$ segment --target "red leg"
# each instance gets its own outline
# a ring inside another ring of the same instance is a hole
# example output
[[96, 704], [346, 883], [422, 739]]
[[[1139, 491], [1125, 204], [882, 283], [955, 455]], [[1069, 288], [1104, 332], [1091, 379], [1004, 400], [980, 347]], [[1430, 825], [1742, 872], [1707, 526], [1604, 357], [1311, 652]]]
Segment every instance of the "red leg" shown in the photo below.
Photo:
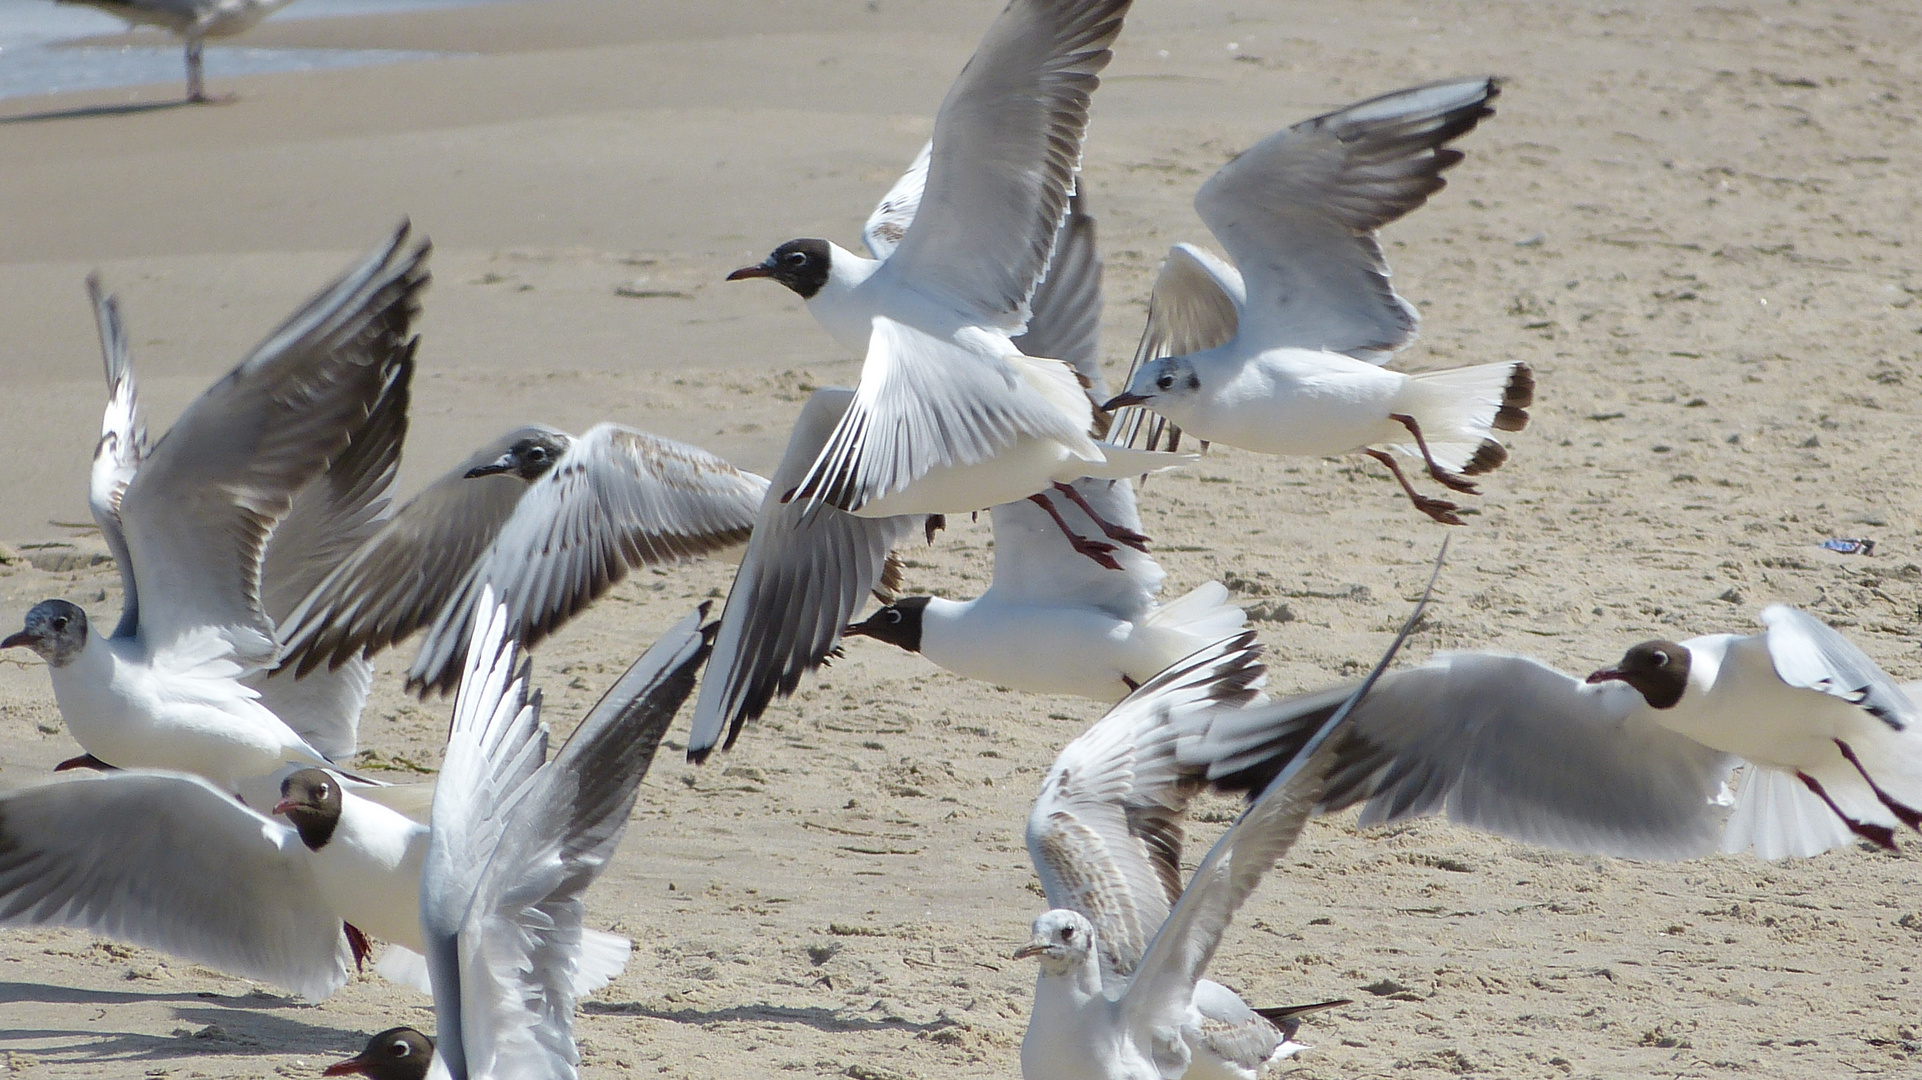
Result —
[[1394, 459], [1388, 452], [1365, 448], [1364, 453], [1373, 458], [1389, 469], [1415, 507], [1440, 523], [1452, 525], [1466, 524], [1455, 512], [1459, 507], [1444, 500], [1429, 498], [1418, 493], [1402, 472]]
[[1853, 833], [1866, 839], [1886, 850], [1897, 850], [1893, 830], [1885, 826], [1868, 824], [1850, 817], [1842, 812], [1818, 781], [1807, 774], [1797, 771], [1797, 777], [1831, 809], [1848, 827]]
[[1912, 830], [1922, 832], [1922, 813], [1899, 802], [1886, 793], [1871, 777], [1850, 746], [1839, 739], [1834, 739], [1836, 744], [1842, 754], [1859, 772], [1879, 801]]
[[349, 923], [343, 922], [344, 931], [348, 939], [357, 971], [364, 969], [364, 963], [371, 951], [371, 943], [363, 931]]
[[1434, 460], [1418, 424], [1412, 416], [1405, 414], [1391, 414], [1390, 418], [1400, 423], [1407, 428], [1414, 438], [1432, 478], [1452, 490], [1466, 494], [1478, 494], [1478, 488], [1473, 482], [1441, 468]]
[[59, 772], [82, 768], [100, 771], [117, 771], [117, 767], [110, 765], [89, 753], [62, 761], [54, 767], [53, 772]]
[[1107, 538], [1127, 545], [1145, 553], [1149, 538], [1131, 529], [1108, 522], [1089, 504], [1077, 489], [1068, 484], [1057, 482], [1053, 485], [1085, 513], [1103, 532]]
[[1114, 560], [1111, 553], [1115, 550], [1114, 545], [1085, 538], [1072, 531], [1046, 495], [1037, 493], [1028, 498], [1048, 513], [1070, 542], [1075, 551], [1088, 557], [1108, 569], [1121, 570], [1120, 564]]

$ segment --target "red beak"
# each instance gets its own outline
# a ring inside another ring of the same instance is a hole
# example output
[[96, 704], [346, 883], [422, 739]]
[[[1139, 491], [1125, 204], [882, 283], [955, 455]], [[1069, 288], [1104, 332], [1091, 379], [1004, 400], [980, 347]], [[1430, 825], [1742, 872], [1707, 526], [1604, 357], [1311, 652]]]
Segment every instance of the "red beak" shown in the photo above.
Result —
[[358, 1074], [367, 1075], [367, 1065], [361, 1056], [357, 1056], [328, 1066], [322, 1070], [322, 1076], [337, 1076]]
[[293, 801], [289, 799], [282, 799], [275, 804], [271, 811], [271, 815], [283, 815], [290, 811], [295, 805]]
[[1616, 668], [1606, 668], [1595, 671], [1586, 678], [1585, 682], [1589, 684], [1597, 684], [1609, 681], [1622, 681], [1625, 677], [1625, 673]]
[[0, 641], [0, 649], [19, 647], [30, 647], [32, 639], [24, 630], [11, 635]]
[[772, 276], [772, 269], [765, 262], [740, 268], [730, 273], [725, 280], [734, 281], [755, 278], [767, 278]]

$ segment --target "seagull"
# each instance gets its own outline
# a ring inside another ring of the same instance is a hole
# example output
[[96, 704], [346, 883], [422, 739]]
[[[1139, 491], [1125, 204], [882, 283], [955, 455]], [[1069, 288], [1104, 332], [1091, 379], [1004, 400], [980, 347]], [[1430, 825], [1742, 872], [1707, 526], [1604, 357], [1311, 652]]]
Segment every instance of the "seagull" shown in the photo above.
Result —
[[[409, 229], [404, 224], [387, 243], [298, 311], [233, 371], [198, 398], [142, 460], [117, 496], [105, 532], [121, 554], [126, 608], [113, 635], [91, 632], [86, 612], [66, 600], [45, 600], [27, 612], [22, 630], [0, 641], [0, 648], [29, 647], [46, 661], [63, 718], [91, 759], [118, 768], [147, 767], [199, 774], [227, 789], [291, 763], [326, 767], [329, 758], [264, 705], [259, 693], [238, 681], [273, 669], [280, 655], [273, 622], [263, 607], [263, 555], [271, 535], [288, 520], [298, 497], [345, 450], [412, 359], [415, 341], [407, 336], [426, 280], [426, 243], [403, 251]], [[121, 468], [96, 458], [96, 475]]]
[[[1127, 0], [1014, 0], [997, 19], [941, 105], [925, 166], [925, 189], [918, 197], [882, 200], [886, 227], [870, 226], [876, 259], [866, 259], [822, 239], [785, 242], [760, 263], [734, 271], [729, 280], [760, 277], [778, 281], [806, 299], [811, 312], [838, 341], [866, 356], [855, 398], [803, 480], [783, 495], [869, 517], [966, 512], [1057, 490], [1083, 475], [1119, 479], [1185, 463], [1181, 456], [1095, 442], [1095, 412], [1070, 364], [1024, 354], [1011, 340], [1026, 329], [1036, 286], [1046, 272], [1075, 181], [1089, 100], [1129, 5]], [[1071, 534], [1075, 546], [1093, 556], [1110, 545]], [[913, 168], [902, 184], [919, 186]]]
[[[1116, 553], [1122, 568], [1107, 570], [1074, 553], [1048, 518], [1029, 501], [993, 507], [994, 575], [990, 588], [976, 599], [959, 601], [927, 596], [905, 596], [846, 629], [846, 633], [886, 641], [962, 675], [1028, 692], [1077, 695], [1111, 703], [1121, 700], [1173, 662], [1242, 629], [1246, 617], [1221, 584], [1210, 581], [1164, 606], [1154, 600], [1165, 574], [1150, 556], [1126, 548]], [[1139, 518], [1130, 481], [1082, 479], [1072, 487], [1089, 505], [1088, 517], [1138, 529]]]
[[[931, 540], [942, 519], [925, 515], [861, 518], [830, 507], [782, 500], [772, 495], [763, 501], [748, 548], [727, 598], [714, 651], [696, 703], [687, 754], [691, 762], [703, 762], [718, 744], [730, 749], [745, 724], [759, 717], [774, 698], [791, 695], [801, 677], [839, 655], [843, 628], [871, 591], [886, 604], [898, 596], [900, 573], [889, 553], [917, 529]], [[1014, 340], [1018, 347], [1071, 362], [1092, 398], [1107, 396], [1098, 361], [1103, 265], [1098, 253], [1095, 220], [1077, 193], [1059, 230], [1048, 273], [1034, 294], [1027, 332]], [[800, 483], [853, 401], [855, 391], [823, 387], [807, 401], [775, 473], [770, 493], [789, 491]], [[868, 228], [869, 246], [882, 258], [905, 231], [921, 196], [931, 142], [882, 202]]]
[[604, 867], [625, 831], [638, 789], [669, 724], [690, 692], [712, 637], [701, 626], [706, 604], [671, 629], [620, 678], [610, 696], [620, 703], [586, 718], [551, 763], [546, 761], [547, 729], [540, 719], [541, 696], [527, 687], [530, 671], [511, 635], [512, 616], [484, 587], [433, 807], [433, 829], [422, 873], [419, 905], [437, 1018], [436, 1068], [455, 1080], [575, 1076], [578, 1057], [572, 1034], [574, 972], [582, 949], [583, 893]]
[[[1527, 842], [1582, 853], [1665, 860], [1750, 851], [1765, 859], [1814, 856], [1859, 837], [1893, 849], [1896, 825], [1922, 826], [1922, 742], [1917, 736], [1922, 710], [1862, 651], [1820, 619], [1777, 604], [1762, 611], [1763, 633], [1638, 643], [1618, 663], [1578, 680], [1530, 658], [1486, 652], [1443, 653], [1422, 666], [1390, 674], [1357, 709], [1324, 811], [1364, 802], [1360, 821], [1368, 826], [1441, 812], [1460, 824]], [[1193, 754], [1208, 759], [1210, 774], [1225, 775], [1274, 757], [1291, 713], [1299, 730], [1312, 729], [1344, 687], [1262, 706], [1215, 724]]]
[[[1332, 456], [1359, 451], [1386, 465], [1417, 509], [1444, 524], [1462, 524], [1456, 504], [1417, 493], [1390, 451], [1420, 456], [1431, 477], [1456, 492], [1476, 493], [1471, 477], [1501, 466], [1508, 453], [1491, 433], [1523, 429], [1533, 394], [1533, 371], [1518, 361], [1409, 375], [1379, 367], [1414, 338], [1420, 316], [1393, 289], [1376, 233], [1445, 186], [1441, 174], [1464, 156], [1445, 144], [1475, 128], [1500, 90], [1493, 78], [1471, 78], [1421, 86], [1377, 97], [1278, 132], [1232, 160], [1203, 185], [1194, 200], [1198, 213], [1235, 261], [1233, 267], [1198, 247], [1182, 243], [1172, 248], [1154, 287], [1148, 322], [1127, 387], [1104, 407], [1145, 406], [1202, 440], [1273, 454]], [[1141, 433], [1138, 415], [1120, 426], [1131, 437]]]
[[284, 660], [303, 682], [323, 664], [331, 669], [375, 654], [425, 627], [428, 632], [407, 675], [407, 686], [424, 696], [454, 688], [482, 589], [491, 586], [513, 612], [516, 639], [531, 648], [639, 567], [727, 553], [746, 543], [770, 482], [697, 447], [608, 422], [576, 437], [543, 425], [518, 428], [487, 444], [412, 499], [316, 584], [281, 625]]
[[82, 4], [121, 18], [131, 25], [155, 25], [185, 40], [187, 100], [191, 104], [230, 101], [231, 97], [211, 98], [203, 92], [202, 55], [204, 39], [234, 36], [249, 29], [293, 0], [57, 0], [61, 3]]
[[[273, 530], [262, 555], [259, 586], [262, 611], [278, 625], [327, 570], [369, 535], [384, 515], [404, 439], [414, 363], [411, 353], [397, 359], [393, 374], [364, 421], [352, 430], [349, 444], [329, 462], [324, 473], [301, 489], [286, 517]], [[89, 510], [115, 559], [122, 580], [123, 611], [113, 636], [124, 637], [138, 630], [137, 590], [119, 503], [150, 449], [118, 298], [104, 292], [97, 274], [86, 281], [101, 340], [108, 395], [90, 477]], [[278, 667], [259, 670], [239, 680], [272, 712], [313, 747], [335, 762], [352, 756], [357, 749], [358, 719], [372, 685], [372, 665], [359, 658], [320, 677], [298, 681]], [[58, 764], [55, 771], [78, 767], [109, 767], [89, 753]]]
[[[1214, 717], [1244, 709], [1255, 691], [1246, 672], [1256, 650], [1251, 632], [1208, 647], [1157, 675], [1062, 750], [1049, 771], [1027, 823], [1027, 845], [1051, 909], [1034, 920], [1031, 940], [1013, 956], [1039, 960], [1035, 1003], [1021, 1049], [1022, 1074], [1030, 1080], [1175, 1080], [1186, 1075], [1256, 1080], [1267, 1066], [1302, 1049], [1282, 1027], [1227, 988], [1201, 977], [1232, 917], [1266, 872], [1296, 842], [1336, 763], [1334, 735], [1413, 629], [1423, 607], [1419, 605], [1369, 679], [1307, 739], [1210, 850], [1184, 889], [1180, 885], [1181, 816], [1188, 800], [1203, 784], [1195, 759], [1183, 760], [1183, 746], [1205, 744]], [[1294, 1013], [1343, 1004], [1329, 1001]]]

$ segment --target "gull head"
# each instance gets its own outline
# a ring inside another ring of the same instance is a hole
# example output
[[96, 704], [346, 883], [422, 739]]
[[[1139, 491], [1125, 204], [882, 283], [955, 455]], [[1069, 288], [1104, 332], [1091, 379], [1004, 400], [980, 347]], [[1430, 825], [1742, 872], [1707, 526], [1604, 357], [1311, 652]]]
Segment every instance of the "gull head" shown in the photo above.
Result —
[[1137, 370], [1124, 391], [1102, 405], [1104, 412], [1125, 406], [1143, 405], [1162, 413], [1183, 412], [1201, 388], [1201, 381], [1192, 361], [1186, 356], [1162, 357], [1144, 365]]
[[1094, 927], [1087, 918], [1075, 911], [1054, 908], [1033, 920], [1031, 941], [1012, 953], [1015, 959], [1039, 958], [1044, 972], [1051, 974], [1063, 973], [1085, 964], [1094, 949]]
[[298, 831], [303, 843], [311, 850], [317, 850], [328, 842], [338, 825], [343, 808], [340, 783], [335, 777], [321, 769], [309, 768], [290, 773], [281, 783], [281, 798], [272, 809], [273, 814], [287, 817]]
[[62, 667], [73, 661], [85, 647], [88, 634], [88, 621], [83, 609], [67, 601], [55, 599], [41, 602], [28, 611], [22, 630], [0, 641], [0, 649], [19, 647], [31, 649], [52, 667]]
[[1624, 682], [1639, 692], [1651, 708], [1666, 709], [1678, 704], [1686, 692], [1691, 663], [1690, 653], [1685, 646], [1671, 641], [1657, 640], [1642, 643], [1632, 647], [1615, 667], [1601, 669], [1589, 675], [1586, 681], [1591, 684], [1613, 681]]
[[924, 615], [931, 598], [924, 596], [911, 596], [880, 609], [866, 620], [847, 626], [844, 632], [845, 636], [866, 636], [890, 643], [909, 652], [920, 652]]
[[728, 281], [756, 278], [769, 278], [782, 284], [805, 300], [813, 298], [829, 280], [833, 260], [829, 243], [821, 239], [805, 238], [790, 241], [779, 246], [762, 262], [735, 270], [726, 277]]
[[506, 452], [492, 462], [471, 469], [465, 474], [466, 478], [505, 474], [512, 474], [530, 483], [549, 471], [566, 452], [571, 444], [571, 439], [557, 431], [523, 438], [511, 445]]
[[381, 1032], [373, 1036], [359, 1055], [326, 1067], [322, 1076], [362, 1075], [375, 1080], [422, 1080], [427, 1074], [434, 1052], [434, 1042], [417, 1030], [407, 1027], [396, 1027]]

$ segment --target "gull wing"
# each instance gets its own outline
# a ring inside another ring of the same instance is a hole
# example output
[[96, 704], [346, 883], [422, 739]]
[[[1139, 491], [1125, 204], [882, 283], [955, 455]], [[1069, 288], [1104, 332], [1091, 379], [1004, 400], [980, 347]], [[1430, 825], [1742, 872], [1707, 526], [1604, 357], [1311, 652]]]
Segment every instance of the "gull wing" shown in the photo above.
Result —
[[747, 541], [770, 482], [699, 448], [613, 424], [599, 424], [578, 439], [556, 465], [529, 485], [511, 519], [446, 604], [428, 632], [408, 676], [410, 688], [448, 690], [459, 674], [459, 650], [468, 637], [480, 588], [490, 584], [512, 613], [515, 636], [529, 649], [601, 596], [635, 567], [680, 561], [737, 547]]
[[885, 574], [891, 549], [923, 524], [919, 515], [864, 519], [828, 506], [810, 507], [798, 500], [783, 502], [778, 495], [798, 485], [854, 399], [854, 390], [827, 388], [815, 391], [803, 408], [761, 507], [747, 549], [726, 600], [712, 660], [697, 700], [688, 745], [689, 760], [703, 762], [717, 744], [730, 749], [746, 722], [758, 718], [774, 698], [790, 696], [802, 676], [837, 656], [844, 628]]
[[932, 140], [924, 144], [906, 171], [883, 197], [864, 225], [863, 234], [865, 245], [873, 259], [885, 260], [895, 251], [919, 209], [925, 188], [933, 144]]
[[983, 324], [1018, 333], [1029, 319], [1029, 299], [1047, 267], [1080, 160], [1090, 101], [1130, 0], [1013, 0], [996, 20], [946, 96], [936, 117], [925, 194], [913, 221], [882, 271], [923, 292], [949, 301]]
[[[993, 359], [882, 316], [875, 316], [870, 345], [855, 396], [803, 481], [781, 497], [802, 497], [809, 506], [824, 503], [853, 513], [871, 500], [902, 490], [938, 466], [974, 465], [989, 459], [1024, 436], [1059, 441], [1092, 462], [1103, 456], [1085, 431], [1093, 412], [1079, 386], [1042, 385], [1045, 379], [1070, 379], [1065, 366], [1014, 354]], [[1067, 411], [1069, 400], [1082, 405], [1076, 416]]]
[[1903, 690], [1865, 653], [1829, 625], [1801, 610], [1783, 605], [1771, 605], [1760, 615], [1767, 629], [1766, 645], [1778, 675], [1790, 686], [1826, 693], [1862, 707], [1897, 731], [1906, 731], [1922, 718], [1922, 712]]
[[[1241, 274], [1232, 266], [1203, 249], [1187, 243], [1174, 244], [1161, 267], [1151, 293], [1147, 322], [1123, 386], [1130, 386], [1139, 368], [1165, 356], [1192, 354], [1225, 345], [1237, 336], [1246, 290]], [[1128, 406], [1116, 411], [1110, 438], [1124, 445], [1157, 449], [1165, 435], [1171, 448], [1178, 444], [1179, 429], [1141, 406]]]
[[1387, 94], [1303, 122], [1268, 137], [1227, 164], [1198, 190], [1195, 209], [1237, 265], [1247, 285], [1241, 312], [1241, 337], [1254, 348], [1298, 347], [1338, 352], [1380, 364], [1414, 337], [1420, 318], [1412, 306], [1395, 294], [1375, 231], [1419, 206], [1445, 183], [1440, 174], [1464, 157], [1444, 144], [1469, 131], [1493, 111], [1488, 103], [1500, 92], [1495, 79], [1480, 77], [1424, 85]]
[[346, 447], [390, 380], [394, 365], [411, 354], [408, 336], [426, 280], [426, 243], [404, 250], [408, 229], [404, 224], [388, 243], [304, 306], [229, 374], [200, 396], [153, 448], [121, 498], [120, 511], [135, 572], [142, 637], [151, 651], [163, 651], [202, 631], [224, 640], [243, 666], [265, 666], [278, 657], [274, 627], [261, 605], [262, 554], [274, 527], [289, 513], [296, 495]]
[[1071, 364], [1093, 402], [1108, 400], [1108, 388], [1100, 366], [1099, 335], [1103, 303], [1102, 283], [1104, 267], [1097, 248], [1095, 218], [1085, 210], [1085, 199], [1078, 192], [1069, 199], [1068, 210], [1058, 230], [1051, 261], [1031, 300], [1032, 313], [1024, 333], [1012, 339], [1012, 344], [1025, 355], [1058, 359]]
[[436, 621], [516, 511], [530, 485], [513, 474], [467, 478], [469, 470], [493, 462], [520, 440], [555, 431], [533, 424], [511, 431], [488, 443], [415, 496], [344, 559], [334, 566], [281, 623], [283, 667], [292, 666], [301, 679], [323, 663], [336, 668], [356, 655], [371, 656]]
[[1263, 672], [1252, 631], [1198, 650], [1147, 682], [1061, 751], [1044, 781], [1027, 823], [1026, 843], [1050, 906], [1078, 911], [1096, 927], [1104, 977], [1130, 975], [1180, 892], [1182, 819], [1188, 800], [1204, 785], [1198, 773], [1180, 766], [1175, 751], [1180, 732], [1198, 713], [1251, 700]]
[[94, 453], [89, 489], [89, 504], [92, 515], [117, 565], [123, 586], [123, 611], [113, 636], [130, 636], [138, 627], [138, 593], [120, 515], [121, 499], [148, 451], [148, 441], [117, 298], [104, 293], [97, 273], [87, 277], [87, 287], [96, 316], [109, 394], [102, 421], [101, 436]]
[[351, 956], [339, 916], [325, 904], [297, 831], [250, 809], [199, 777], [165, 772], [127, 771], [77, 777], [0, 794], [0, 925], [70, 927], [157, 950], [236, 975], [281, 986], [313, 1001], [325, 998], [346, 981]]

